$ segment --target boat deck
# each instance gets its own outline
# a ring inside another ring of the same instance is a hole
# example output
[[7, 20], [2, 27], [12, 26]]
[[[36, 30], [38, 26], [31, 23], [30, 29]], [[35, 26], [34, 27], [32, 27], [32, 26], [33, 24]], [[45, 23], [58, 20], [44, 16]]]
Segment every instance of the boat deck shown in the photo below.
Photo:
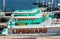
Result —
[[[60, 24], [54, 24], [56, 23], [52, 24], [52, 20], [47, 20], [39, 24], [35, 24], [27, 25], [22, 26], [24, 25], [18, 26], [14, 26], [11, 28], [59, 28], [60, 26]], [[9, 26], [8, 28], [10, 28]]]

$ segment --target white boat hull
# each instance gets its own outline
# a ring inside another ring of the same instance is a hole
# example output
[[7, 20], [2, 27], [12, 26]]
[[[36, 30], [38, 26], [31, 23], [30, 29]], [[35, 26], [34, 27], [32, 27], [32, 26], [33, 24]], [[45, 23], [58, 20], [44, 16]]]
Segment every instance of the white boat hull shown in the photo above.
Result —
[[12, 29], [8, 29], [8, 35], [60, 35], [60, 28], [47, 28], [47, 32], [45, 33], [39, 33], [27, 34], [13, 34], [11, 30]]

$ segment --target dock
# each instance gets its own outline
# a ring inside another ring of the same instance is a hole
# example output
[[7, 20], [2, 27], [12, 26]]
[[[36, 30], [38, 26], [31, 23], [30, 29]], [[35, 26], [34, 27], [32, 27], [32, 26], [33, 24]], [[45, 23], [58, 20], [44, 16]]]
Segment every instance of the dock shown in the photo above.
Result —
[[0, 39], [60, 39], [60, 36], [35, 36], [37, 37], [29, 36], [0, 36]]

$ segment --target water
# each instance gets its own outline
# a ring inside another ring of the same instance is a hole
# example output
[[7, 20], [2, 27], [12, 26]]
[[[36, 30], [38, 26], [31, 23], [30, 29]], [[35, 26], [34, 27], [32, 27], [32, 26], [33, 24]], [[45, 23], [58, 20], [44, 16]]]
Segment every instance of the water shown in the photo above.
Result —
[[[41, 2], [41, 0], [6, 0], [6, 11], [10, 11], [8, 12], [12, 11], [12, 12], [16, 10], [23, 10], [30, 9], [35, 7], [37, 7], [32, 4], [34, 2]], [[0, 10], [3, 10], [3, 0], [0, 0]], [[47, 3], [52, 0], [44, 0], [48, 2]], [[54, 0], [54, 3], [55, 5], [57, 0]], [[60, 4], [60, 0], [58, 0], [58, 4], [59, 2]], [[55, 6], [56, 8], [56, 5]]]

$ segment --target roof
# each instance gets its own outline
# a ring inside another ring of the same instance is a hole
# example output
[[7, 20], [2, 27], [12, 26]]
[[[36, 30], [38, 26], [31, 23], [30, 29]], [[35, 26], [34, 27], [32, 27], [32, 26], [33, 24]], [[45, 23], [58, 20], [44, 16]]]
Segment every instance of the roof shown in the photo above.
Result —
[[13, 12], [15, 13], [33, 13], [37, 11], [39, 9], [36, 8], [34, 8], [30, 10], [17, 10]]

